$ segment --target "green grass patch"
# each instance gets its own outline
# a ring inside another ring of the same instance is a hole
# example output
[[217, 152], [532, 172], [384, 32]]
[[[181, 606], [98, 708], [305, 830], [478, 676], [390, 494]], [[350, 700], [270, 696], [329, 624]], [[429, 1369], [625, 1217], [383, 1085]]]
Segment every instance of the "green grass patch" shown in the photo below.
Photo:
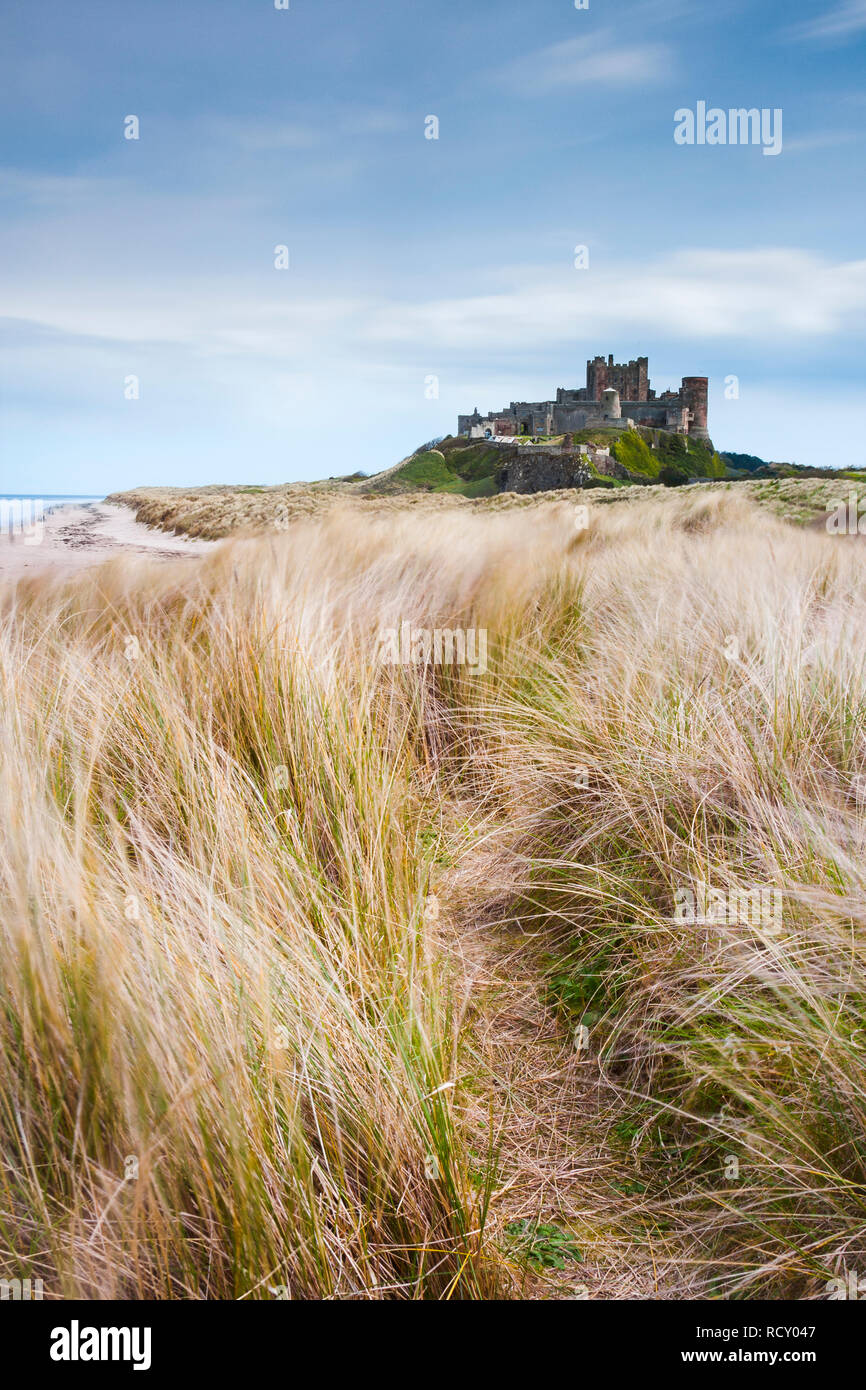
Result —
[[567, 1261], [583, 1263], [583, 1256], [572, 1234], [553, 1223], [539, 1224], [525, 1219], [509, 1223], [505, 1229], [512, 1252], [521, 1262], [528, 1264], [539, 1270], [551, 1268], [561, 1270], [565, 1269]]

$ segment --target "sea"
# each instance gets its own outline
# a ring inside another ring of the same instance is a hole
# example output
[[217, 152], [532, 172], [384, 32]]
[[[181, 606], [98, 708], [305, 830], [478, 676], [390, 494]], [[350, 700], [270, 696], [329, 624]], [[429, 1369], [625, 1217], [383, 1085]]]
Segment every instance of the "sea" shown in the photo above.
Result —
[[41, 503], [44, 513], [66, 506], [90, 504], [104, 500], [102, 496], [89, 495], [60, 494], [56, 495], [31, 493], [23, 494], [0, 493], [0, 503]]
[[102, 500], [89, 492], [43, 492], [41, 496], [36, 492], [0, 492], [0, 508], [7, 512], [20, 513], [26, 516], [46, 516], [51, 512], [57, 512], [58, 507], [78, 507], [89, 506]]
[[0, 541], [15, 540], [16, 536], [24, 535], [28, 544], [35, 544], [42, 538], [44, 521], [48, 516], [65, 508], [87, 506], [100, 502], [102, 498], [90, 495], [56, 494], [39, 497], [33, 494], [16, 494], [0, 493]]

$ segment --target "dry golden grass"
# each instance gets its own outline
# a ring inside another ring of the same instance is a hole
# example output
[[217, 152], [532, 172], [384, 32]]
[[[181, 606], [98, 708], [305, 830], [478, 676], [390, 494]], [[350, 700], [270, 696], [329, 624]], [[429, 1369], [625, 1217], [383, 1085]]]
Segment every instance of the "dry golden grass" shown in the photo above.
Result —
[[[47, 1297], [264, 1298], [487, 1298], [535, 1291], [507, 1230], [514, 1219], [559, 1224], [583, 1249], [591, 1296], [819, 1295], [834, 1270], [866, 1259], [864, 844], [866, 582], [859, 543], [793, 529], [758, 511], [739, 487], [656, 494], [628, 506], [592, 506], [586, 530], [562, 500], [517, 507], [338, 505], [275, 536], [231, 541], [200, 561], [111, 563], [71, 580], [32, 580], [1, 592], [0, 1277], [43, 1276]], [[382, 664], [378, 634], [403, 623], [488, 630], [488, 668]], [[675, 893], [699, 879], [726, 891], [758, 882], [782, 892], [782, 929], [675, 921]], [[546, 1293], [572, 1288], [582, 1266], [541, 1286]]]
[[[213, 486], [189, 489], [165, 487], [141, 488], [113, 495], [107, 500], [134, 508], [138, 520], [148, 525], [196, 537], [215, 539], [285, 530], [299, 521], [322, 516], [333, 510], [355, 505], [364, 517], [388, 515], [409, 510], [451, 510], [488, 512], [549, 506], [555, 502], [575, 503], [574, 490], [533, 494], [504, 493], [478, 500], [448, 493], [402, 492], [395, 497], [364, 492], [367, 482], [335, 479], [312, 483], [296, 483], [266, 487]], [[733, 492], [777, 517], [799, 524], [816, 522], [860, 485], [845, 479], [782, 478], [703, 482], [689, 489], [696, 492]], [[616, 505], [667, 506], [667, 490], [661, 486], [630, 485], [613, 488], [594, 488], [581, 491], [579, 501], [594, 507]]]

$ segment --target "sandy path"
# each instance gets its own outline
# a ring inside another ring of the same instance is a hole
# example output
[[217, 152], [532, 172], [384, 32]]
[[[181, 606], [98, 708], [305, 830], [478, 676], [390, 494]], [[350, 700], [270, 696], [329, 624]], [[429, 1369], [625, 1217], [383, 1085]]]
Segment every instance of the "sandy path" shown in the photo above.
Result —
[[65, 506], [47, 514], [35, 539], [22, 535], [0, 534], [0, 580], [12, 580], [50, 570], [72, 570], [98, 563], [118, 553], [162, 559], [201, 555], [218, 542], [189, 538], [151, 529], [136, 520], [134, 512], [126, 507], [102, 502]]
[[[463, 851], [452, 866], [438, 869], [433, 880], [442, 949], [459, 967], [463, 977], [466, 1065], [475, 1085], [460, 1096], [457, 1119], [480, 1163], [493, 1151], [497, 1180], [490, 1204], [488, 1234], [507, 1251], [516, 1296], [531, 1300], [660, 1299], [669, 1297], [676, 1263], [643, 1207], [645, 1186], [636, 1157], [612, 1144], [613, 1125], [629, 1113], [627, 1102], [604, 1073], [591, 1046], [579, 1050], [574, 1031], [557, 1016], [549, 995], [549, 939], [512, 917], [519, 849], [518, 837], [497, 836], [492, 820], [476, 848]], [[563, 1268], [526, 1266], [513, 1250], [516, 1223], [553, 1225], [573, 1240], [581, 1259], [565, 1258]], [[453, 824], [467, 824], [474, 811], [471, 801], [453, 802]]]

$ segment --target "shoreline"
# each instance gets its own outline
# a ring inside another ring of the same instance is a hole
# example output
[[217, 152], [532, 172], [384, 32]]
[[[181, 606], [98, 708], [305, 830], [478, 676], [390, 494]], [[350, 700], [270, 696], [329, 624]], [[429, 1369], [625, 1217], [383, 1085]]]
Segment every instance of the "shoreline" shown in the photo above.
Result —
[[132, 508], [109, 502], [88, 502], [80, 504], [66, 503], [45, 513], [36, 537], [6, 531], [0, 535], [0, 582], [14, 582], [19, 579], [49, 572], [70, 573], [118, 555], [124, 555], [162, 560], [199, 556], [209, 551], [217, 542], [156, 531], [138, 521]]

